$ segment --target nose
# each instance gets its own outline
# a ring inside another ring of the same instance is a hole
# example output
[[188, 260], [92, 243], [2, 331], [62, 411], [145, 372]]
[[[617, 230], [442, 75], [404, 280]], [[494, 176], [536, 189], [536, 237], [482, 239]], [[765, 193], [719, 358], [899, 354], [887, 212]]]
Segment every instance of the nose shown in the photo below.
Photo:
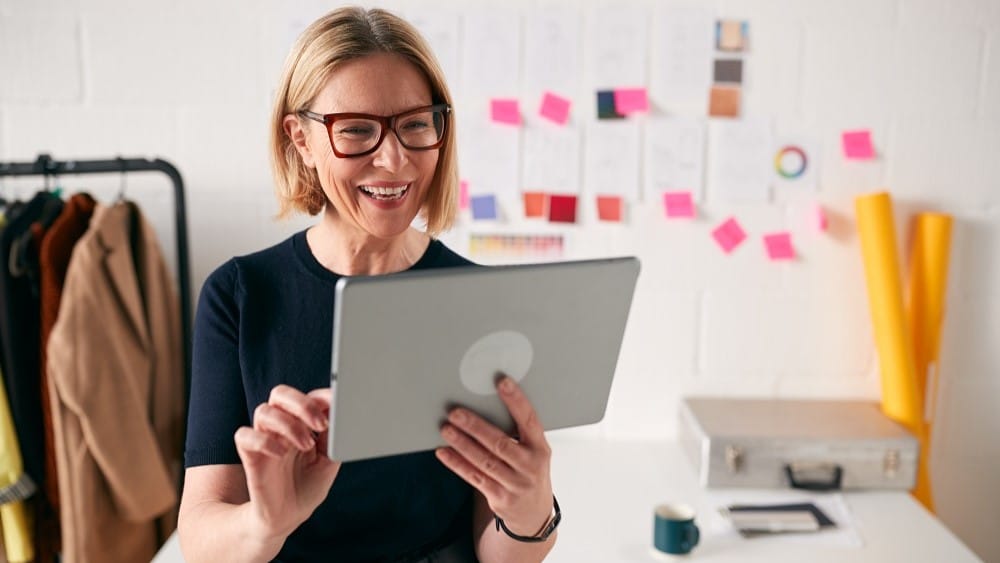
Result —
[[390, 130], [387, 133], [382, 143], [374, 153], [373, 164], [386, 170], [392, 172], [400, 170], [407, 160], [407, 151], [401, 144], [394, 131]]

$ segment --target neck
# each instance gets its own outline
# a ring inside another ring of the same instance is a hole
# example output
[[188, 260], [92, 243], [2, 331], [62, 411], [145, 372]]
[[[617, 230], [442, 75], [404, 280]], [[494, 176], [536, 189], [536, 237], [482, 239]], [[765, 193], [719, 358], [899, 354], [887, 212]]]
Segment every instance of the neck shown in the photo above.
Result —
[[430, 242], [430, 236], [411, 227], [393, 238], [379, 238], [355, 229], [350, 229], [336, 218], [324, 214], [324, 219], [307, 231], [307, 240], [310, 250], [323, 267], [337, 274], [344, 275], [373, 275], [393, 273], [406, 270], [419, 260], [426, 250]]

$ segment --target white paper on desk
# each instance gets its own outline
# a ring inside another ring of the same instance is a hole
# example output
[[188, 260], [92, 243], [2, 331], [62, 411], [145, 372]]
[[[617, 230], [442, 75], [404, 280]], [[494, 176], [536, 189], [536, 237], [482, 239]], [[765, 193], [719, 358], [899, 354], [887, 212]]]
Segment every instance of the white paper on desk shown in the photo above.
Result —
[[653, 20], [654, 28], [651, 61], [651, 97], [662, 105], [663, 109], [669, 113], [679, 112], [705, 115], [708, 107], [708, 98], [712, 81], [715, 18], [713, 10], [700, 6], [691, 5], [680, 7], [659, 6]]
[[591, 91], [612, 89], [622, 87], [638, 87], [646, 84], [647, 39], [648, 11], [644, 6], [622, 2], [614, 4], [606, 4], [593, 8], [588, 15], [586, 41], [588, 86]]
[[548, 90], [569, 98], [578, 91], [581, 66], [580, 49], [580, 33], [582, 18], [579, 11], [571, 8], [546, 7], [532, 13], [527, 19], [525, 25], [524, 79], [525, 91], [530, 94], [532, 112], [536, 111], [542, 92]]
[[466, 11], [463, 16], [462, 78], [463, 95], [485, 97], [513, 97], [519, 95], [520, 23], [519, 13], [509, 9], [480, 9]]
[[[799, 544], [860, 549], [864, 544], [856, 522], [841, 493], [818, 495], [794, 491], [776, 491], [772, 492], [727, 490], [706, 493], [706, 503], [714, 509], [707, 517], [700, 520], [704, 523], [702, 532], [727, 541], [740, 542], [774, 542], [780, 544]], [[799, 533], [780, 533], [743, 538], [727, 520], [719, 513], [718, 508], [736, 504], [783, 504], [812, 502], [836, 524], [836, 528], [821, 528], [819, 532]]]
[[703, 183], [705, 139], [705, 125], [702, 119], [687, 117], [649, 119], [646, 125], [645, 144], [646, 193], [648, 198], [656, 198], [665, 191], [690, 191], [695, 202], [700, 200]]
[[450, 87], [456, 87], [460, 85], [459, 79], [460, 27], [460, 19], [457, 11], [446, 9], [422, 8], [418, 9], [405, 10], [404, 14], [408, 21], [417, 28], [430, 45], [444, 73]]
[[640, 131], [638, 122], [630, 120], [606, 121], [592, 121], [587, 124], [585, 143], [584, 185], [587, 193], [594, 195], [620, 195], [627, 201], [638, 201], [640, 197]]
[[743, 119], [718, 119], [710, 121], [709, 134], [709, 145], [708, 194], [710, 200], [721, 200], [737, 202], [769, 202], [773, 162], [770, 121], [764, 118]]
[[574, 194], [580, 193], [581, 134], [578, 128], [573, 126], [557, 127], [542, 123], [524, 128], [524, 140], [522, 185], [525, 191], [541, 191]]
[[491, 123], [485, 109], [464, 114], [458, 128], [458, 144], [463, 148], [459, 152], [460, 177], [469, 182], [469, 191], [471, 195], [487, 194], [502, 195], [519, 193], [519, 179], [520, 127]]

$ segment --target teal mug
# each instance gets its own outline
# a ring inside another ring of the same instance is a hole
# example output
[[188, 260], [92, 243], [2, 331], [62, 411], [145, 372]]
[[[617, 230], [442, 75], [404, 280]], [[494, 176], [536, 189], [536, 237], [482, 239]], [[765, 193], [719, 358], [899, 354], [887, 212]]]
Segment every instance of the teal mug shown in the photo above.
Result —
[[698, 544], [700, 536], [699, 530], [694, 521], [694, 510], [688, 506], [680, 504], [663, 504], [656, 506], [654, 516], [654, 546], [658, 551], [673, 555], [686, 555]]

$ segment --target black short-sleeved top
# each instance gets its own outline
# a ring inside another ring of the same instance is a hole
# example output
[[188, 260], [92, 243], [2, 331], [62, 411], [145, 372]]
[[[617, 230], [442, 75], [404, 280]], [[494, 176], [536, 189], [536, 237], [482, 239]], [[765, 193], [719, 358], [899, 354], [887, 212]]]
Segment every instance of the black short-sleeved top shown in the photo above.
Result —
[[[329, 385], [335, 283], [341, 277], [324, 268], [311, 253], [303, 230], [276, 246], [226, 262], [209, 276], [203, 287], [197, 310], [194, 333], [192, 383], [185, 453], [185, 467], [241, 463], [234, 444], [234, 434], [240, 426], [251, 425], [251, 414], [260, 403], [266, 402], [273, 387], [284, 383], [305, 392]], [[284, 563], [303, 561], [367, 561], [394, 560], [402, 554], [412, 553], [471, 530], [472, 489], [438, 461], [431, 451], [344, 463], [328, 495], [312, 516], [289, 536], [277, 558]], [[412, 269], [466, 266], [472, 264], [434, 239]]]

